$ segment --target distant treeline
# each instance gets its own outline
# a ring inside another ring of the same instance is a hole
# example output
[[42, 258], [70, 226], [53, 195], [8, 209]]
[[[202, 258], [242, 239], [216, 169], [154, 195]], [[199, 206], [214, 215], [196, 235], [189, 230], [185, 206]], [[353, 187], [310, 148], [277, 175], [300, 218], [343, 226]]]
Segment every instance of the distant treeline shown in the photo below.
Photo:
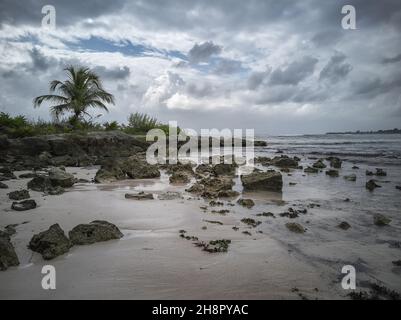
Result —
[[355, 131], [337, 132], [331, 132], [325, 133], [329, 135], [330, 134], [401, 134], [401, 129], [396, 128], [394, 129], [383, 130], [371, 131], [361, 131], [359, 130]]

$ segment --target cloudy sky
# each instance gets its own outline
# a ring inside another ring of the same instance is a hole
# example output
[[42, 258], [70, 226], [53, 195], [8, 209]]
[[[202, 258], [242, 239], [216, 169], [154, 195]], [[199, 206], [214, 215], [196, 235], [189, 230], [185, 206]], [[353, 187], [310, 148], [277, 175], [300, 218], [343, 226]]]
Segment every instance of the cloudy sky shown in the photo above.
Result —
[[[99, 121], [117, 120], [124, 123], [129, 113], [139, 111], [155, 116], [162, 121], [176, 120], [182, 128], [254, 128], [258, 133], [279, 134], [321, 133], [329, 131], [381, 129], [401, 127], [401, 2], [397, 0], [353, 0], [349, 1], [289, 0], [250, 0], [246, 1], [226, 0], [156, 0], [128, 1], [72, 0], [66, 1], [0, 0], [0, 110], [14, 114], [25, 114], [32, 119], [50, 119], [47, 106], [33, 110], [32, 100], [35, 96], [48, 93], [48, 82], [53, 79], [64, 80], [63, 68], [67, 65], [85, 65], [94, 69], [103, 77], [105, 88], [116, 96], [116, 105], [110, 107], [110, 113], [102, 116]], [[341, 25], [341, 7], [347, 3], [356, 8], [356, 30], [344, 30]], [[41, 27], [42, 7], [47, 4], [55, 5], [56, 13], [56, 30]]]

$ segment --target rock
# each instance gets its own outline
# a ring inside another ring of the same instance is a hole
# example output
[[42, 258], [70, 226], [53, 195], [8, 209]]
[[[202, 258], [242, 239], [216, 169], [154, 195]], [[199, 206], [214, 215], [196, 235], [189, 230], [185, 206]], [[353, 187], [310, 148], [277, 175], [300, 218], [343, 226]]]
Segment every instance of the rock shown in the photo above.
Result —
[[348, 222], [344, 221], [342, 221], [337, 227], [344, 230], [347, 230], [352, 227], [350, 225]]
[[253, 207], [255, 204], [253, 200], [251, 199], [244, 199], [242, 198], [237, 201], [238, 204], [245, 207], [249, 209]]
[[261, 213], [255, 215], [257, 216], [259, 216], [268, 217], [275, 218], [275, 215], [271, 212], [265, 212]]
[[54, 224], [47, 230], [33, 236], [29, 244], [28, 248], [36, 252], [40, 253], [45, 260], [50, 260], [54, 258], [63, 254], [67, 253], [72, 246], [71, 242], [66, 236], [64, 232], [58, 224]]
[[19, 261], [13, 246], [10, 240], [9, 234], [5, 232], [1, 231], [0, 232], [0, 270], [3, 271], [7, 270], [10, 267], [19, 265]]
[[119, 229], [115, 225], [110, 223], [106, 221], [94, 221], [88, 224], [81, 224], [75, 227], [69, 232], [69, 236], [71, 241], [74, 245], [83, 245], [92, 244], [98, 242], [111, 240], [115, 239], [119, 239], [123, 237], [123, 235]]
[[9, 237], [10, 235], [10, 237], [15, 234], [17, 233], [15, 232], [17, 232], [15, 228], [17, 228], [15, 227], [19, 225], [17, 224], [10, 224], [12, 225], [8, 225], [4, 228], [4, 232], [8, 234]]
[[233, 180], [229, 177], [223, 176], [218, 177], [210, 177], [202, 179], [190, 187], [186, 191], [200, 195], [205, 198], [217, 198], [221, 192], [226, 191], [232, 190], [232, 187], [234, 184]]
[[236, 171], [237, 165], [235, 164], [230, 164], [220, 163], [222, 164], [217, 164], [212, 167], [212, 172], [217, 176], [234, 176]]
[[126, 174], [122, 171], [120, 167], [111, 165], [112, 166], [107, 165], [109, 166], [102, 166], [97, 172], [94, 179], [96, 183], [108, 183], [124, 179], [126, 178]]
[[307, 173], [317, 173], [320, 171], [316, 168], [310, 167], [308, 167], [304, 169], [304, 172]]
[[401, 267], [401, 260], [396, 260], [398, 261], [392, 261], [392, 263], [394, 266]]
[[275, 191], [279, 192], [282, 191], [283, 183], [282, 179], [282, 175], [280, 172], [272, 171], [266, 172], [258, 172], [252, 173], [248, 175], [241, 175], [241, 180], [245, 191], [246, 190], [256, 190]]
[[239, 194], [240, 193], [234, 190], [223, 190], [218, 192], [218, 197], [221, 198], [233, 198], [238, 196]]
[[366, 183], [365, 187], [370, 191], [372, 191], [376, 188], [380, 188], [381, 186], [376, 184], [375, 180], [372, 179], [367, 182]]
[[366, 176], [373, 176], [374, 174], [372, 171], [366, 170]]
[[272, 159], [268, 157], [261, 156], [259, 157], [258, 157], [254, 159], [254, 163], [259, 163], [265, 166], [267, 166], [271, 165], [271, 163]]
[[209, 253], [226, 252], [228, 251], [229, 245], [231, 242], [231, 240], [223, 239], [219, 240], [213, 240], [208, 243], [209, 244], [201, 243], [196, 244], [201, 247], [203, 247], [203, 250], [209, 252]]
[[271, 160], [271, 164], [277, 167], [282, 168], [297, 168], [298, 166], [298, 161], [294, 158], [289, 158], [288, 156], [284, 155], [283, 155], [279, 157], [275, 157]]
[[297, 233], [305, 233], [305, 231], [306, 231], [304, 227], [297, 223], [286, 223], [286, 225], [284, 226], [288, 227], [286, 228], [292, 232]]
[[205, 164], [200, 164], [197, 168], [196, 166], [195, 172], [198, 174], [204, 175], [211, 174], [213, 171], [213, 169], [211, 165]]
[[340, 158], [334, 157], [330, 157], [326, 159], [330, 161], [330, 166], [337, 169], [341, 168], [342, 164], [342, 160], [338, 159]]
[[392, 220], [388, 218], [381, 214], [377, 214], [373, 216], [374, 223], [375, 225], [380, 226], [387, 226], [391, 221]]
[[39, 174], [33, 173], [27, 173], [19, 175], [19, 178], [22, 179], [31, 179], [37, 176]]
[[395, 188], [399, 190], [401, 190], [401, 186], [396, 186]]
[[376, 168], [376, 172], [375, 175], [378, 176], [387, 176], [386, 170], [385, 172], [384, 170], [380, 168]]
[[30, 197], [28, 190], [23, 189], [25, 190], [18, 190], [8, 193], [9, 199], [14, 200], [20, 201], [21, 200], [29, 199]]
[[263, 147], [267, 146], [267, 142], [265, 141], [259, 140], [255, 140], [254, 142], [254, 146], [257, 147]]
[[130, 193], [125, 194], [125, 198], [127, 199], [142, 200], [153, 200], [154, 198], [152, 193], [146, 193], [142, 191], [141, 192], [134, 194], [128, 194]]
[[60, 187], [61, 186], [57, 186], [47, 190], [46, 193], [49, 195], [60, 195], [64, 193], [65, 192], [64, 188]]
[[40, 192], [44, 192], [52, 188], [52, 185], [50, 180], [48, 176], [40, 175], [36, 177], [29, 181], [27, 185], [29, 189]]
[[331, 169], [329, 170], [328, 170], [324, 173], [327, 173], [325, 174], [331, 177], [338, 177], [339, 175], [339, 174], [338, 170], [335, 170]]
[[11, 208], [16, 211], [24, 211], [34, 209], [37, 207], [35, 200], [23, 200], [25, 201], [17, 202], [13, 202]]
[[189, 162], [184, 164], [184, 163], [179, 162], [176, 164], [168, 164], [165, 166], [167, 174], [173, 174], [177, 172], [186, 172], [189, 176], [193, 176], [194, 174], [193, 168], [193, 164]]
[[360, 168], [357, 166], [353, 166], [352, 169], [357, 170]]
[[60, 168], [51, 168], [49, 171], [49, 176], [51, 183], [53, 187], [58, 187], [68, 188], [73, 186], [75, 182], [75, 179], [73, 175], [68, 173], [64, 170]]
[[0, 189], [6, 189], [9, 187], [7, 185], [1, 182], [0, 183]]
[[170, 176], [169, 181], [171, 183], [181, 183], [185, 184], [190, 182], [190, 178], [188, 174], [186, 172], [182, 171], [179, 171], [175, 172]]
[[350, 174], [352, 175], [348, 175], [344, 176], [344, 178], [345, 180], [353, 182], [356, 181], [356, 175], [354, 174]]
[[321, 169], [326, 168], [326, 166], [323, 162], [323, 159], [320, 159], [313, 164], [313, 168]]
[[160, 172], [156, 165], [151, 165], [146, 162], [146, 160], [136, 156], [132, 156], [127, 159], [121, 166], [122, 171], [125, 172], [128, 177], [132, 179], [147, 179], [156, 178], [160, 177]]
[[262, 223], [261, 221], [257, 221], [251, 218], [244, 218], [240, 220], [242, 221], [241, 222], [255, 228], [256, 227]]

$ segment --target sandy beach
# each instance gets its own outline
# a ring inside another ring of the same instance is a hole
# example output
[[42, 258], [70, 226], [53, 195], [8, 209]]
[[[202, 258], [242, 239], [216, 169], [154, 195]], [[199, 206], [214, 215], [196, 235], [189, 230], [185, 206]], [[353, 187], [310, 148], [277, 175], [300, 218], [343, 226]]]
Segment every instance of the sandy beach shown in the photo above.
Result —
[[[17, 213], [10, 209], [11, 202], [6, 194], [12, 190], [24, 189], [29, 179], [7, 180], [9, 188], [0, 190], [0, 227], [18, 223], [15, 234], [11, 238], [21, 265], [0, 273], [0, 299], [7, 299], [259, 299], [341, 299], [346, 297], [347, 292], [341, 288], [341, 266], [350, 264], [356, 267], [358, 283], [377, 280], [393, 290], [400, 290], [400, 267], [391, 267], [391, 261], [399, 259], [401, 250], [392, 248], [390, 244], [399, 241], [400, 222], [397, 207], [385, 212], [392, 220], [391, 227], [380, 228], [372, 224], [372, 216], [383, 200], [397, 191], [391, 183], [384, 183], [380, 194], [373, 196], [361, 191], [364, 170], [351, 191], [343, 186], [350, 182], [321, 175], [306, 175], [301, 171], [295, 170], [289, 175], [284, 175], [283, 192], [244, 192], [241, 197], [254, 199], [255, 205], [252, 209], [239, 206], [234, 199], [222, 200], [223, 206], [211, 207], [208, 200], [192, 195], [184, 190], [191, 184], [171, 185], [166, 173], [155, 179], [124, 180], [106, 184], [78, 183], [61, 195], [51, 196], [30, 190], [31, 196], [39, 205], [36, 209]], [[58, 223], [66, 233], [79, 223], [88, 223], [94, 220], [106, 220], [116, 225], [124, 235], [122, 239], [82, 246], [74, 246], [67, 254], [45, 262], [40, 255], [29, 250], [27, 246], [33, 235], [45, 230], [54, 223]], [[208, 253], [195, 246], [193, 241], [179, 237], [179, 230], [185, 230], [187, 235], [196, 236], [199, 240], [228, 239], [232, 240], [227, 253]], [[293, 219], [277, 216], [288, 208], [308, 208], [306, 214], [295, 219], [308, 229], [304, 234], [291, 233], [284, 224]], [[41, 267], [47, 264], [55, 266], [57, 273], [57, 289], [45, 291], [41, 286]], [[99, 167], [71, 168], [65, 169], [77, 178], [93, 179]], [[139, 200], [125, 199], [124, 194], [139, 191], [154, 193], [155, 200]], [[261, 221], [255, 229], [240, 221], [246, 217]], [[355, 207], [366, 206], [369, 201], [371, 214], [356, 212]], [[345, 220], [353, 227], [349, 231], [341, 230], [336, 225]], [[177, 199], [163, 200], [165, 192], [176, 192], [180, 195]], [[277, 218], [259, 216], [261, 212], [273, 212]], [[213, 213], [214, 208], [230, 210], [226, 214]], [[351, 170], [351, 163], [344, 163], [343, 174]], [[240, 180], [236, 177], [234, 189], [241, 190]], [[221, 224], [209, 223], [204, 220], [221, 222]], [[17, 176], [25, 172], [14, 172]]]

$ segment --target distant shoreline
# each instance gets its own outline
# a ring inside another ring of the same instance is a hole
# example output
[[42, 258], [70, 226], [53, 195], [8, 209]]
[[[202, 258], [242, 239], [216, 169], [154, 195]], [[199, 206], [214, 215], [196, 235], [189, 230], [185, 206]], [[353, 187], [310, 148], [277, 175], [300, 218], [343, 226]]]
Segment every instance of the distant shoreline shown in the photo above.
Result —
[[401, 130], [396, 128], [396, 129], [383, 130], [371, 131], [361, 131], [359, 130], [355, 131], [337, 132], [327, 132], [326, 135], [343, 134], [401, 134]]

